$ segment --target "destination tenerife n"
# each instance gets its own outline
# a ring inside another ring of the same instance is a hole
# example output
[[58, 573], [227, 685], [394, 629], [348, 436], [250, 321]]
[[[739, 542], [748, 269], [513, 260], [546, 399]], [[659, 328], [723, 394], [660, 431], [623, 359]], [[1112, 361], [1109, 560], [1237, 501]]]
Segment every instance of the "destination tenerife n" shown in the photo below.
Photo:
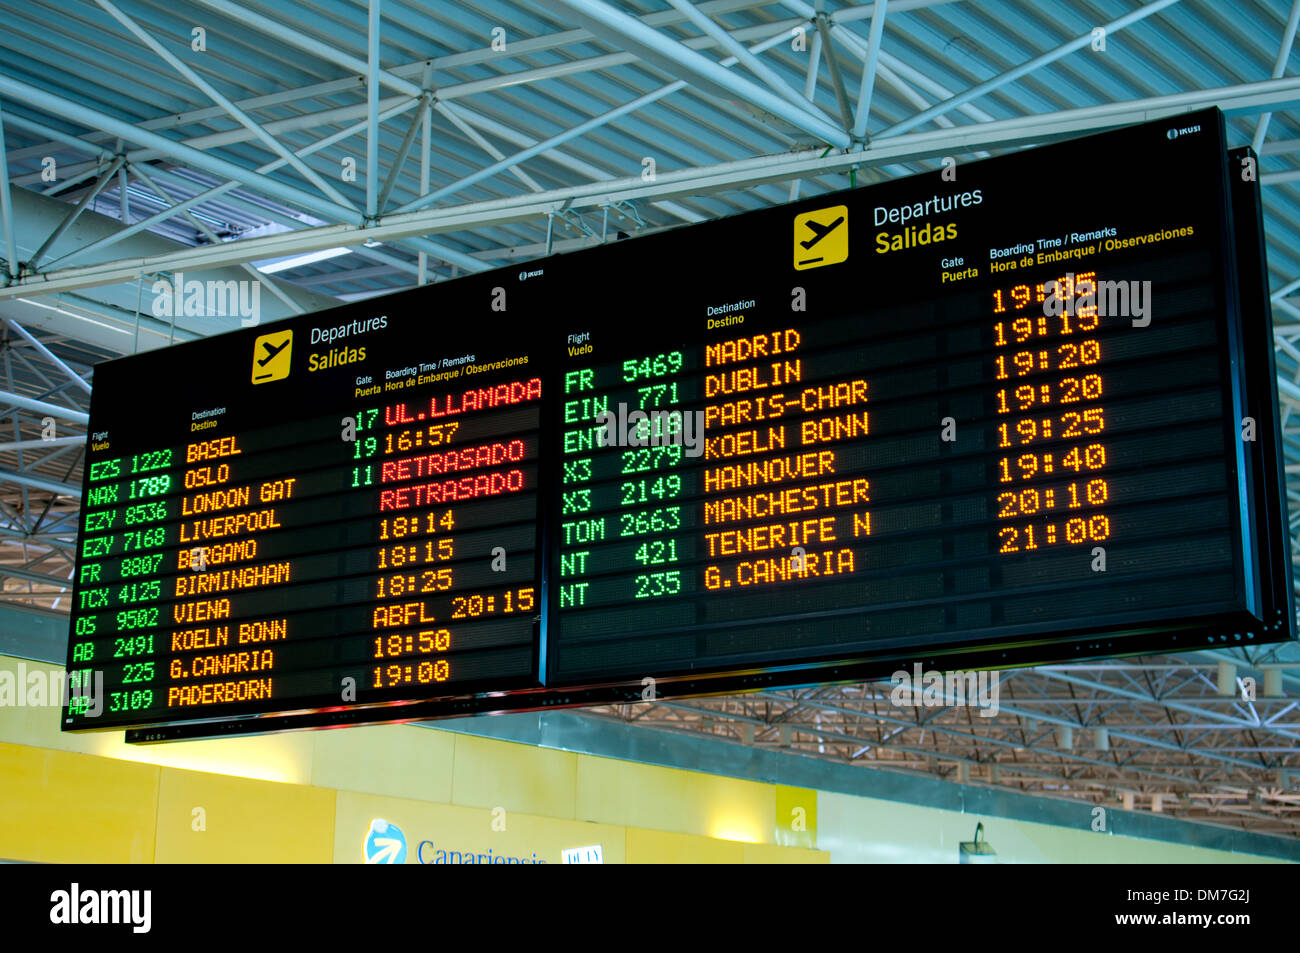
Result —
[[1270, 326], [1262, 267], [1257, 185], [1226, 150], [1220, 114], [1208, 111], [559, 256], [104, 363], [96, 368], [68, 660], [75, 686], [62, 717], [67, 730], [127, 727], [136, 741], [599, 703], [685, 695], [877, 677], [916, 663], [947, 669], [1281, 641], [1294, 636]]

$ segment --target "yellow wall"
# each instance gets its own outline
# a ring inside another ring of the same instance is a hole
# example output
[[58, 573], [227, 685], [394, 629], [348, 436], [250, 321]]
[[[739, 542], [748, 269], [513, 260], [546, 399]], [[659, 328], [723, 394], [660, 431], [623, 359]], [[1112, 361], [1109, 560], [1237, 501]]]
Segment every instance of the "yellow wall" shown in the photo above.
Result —
[[[362, 862], [362, 843], [373, 819], [382, 818], [400, 827], [407, 841], [407, 863], [418, 863], [419, 844], [426, 840], [425, 859], [433, 861], [435, 849], [560, 863], [563, 848], [601, 845], [604, 862], [826, 863], [831, 859], [808, 839], [777, 842], [776, 786], [495, 741], [412, 726], [391, 725], [147, 746], [126, 746], [121, 732], [70, 734], [59, 731], [57, 708], [0, 707], [0, 858], [74, 862]], [[0, 669], [49, 672], [56, 667], [0, 657]]]
[[0, 744], [0, 857], [52, 863], [69, 863], [90, 860], [112, 863], [137, 863], [154, 861], [159, 769], [152, 766], [9, 744]]
[[234, 863], [289, 862], [328, 863], [333, 857], [332, 841], [337, 793], [331, 790], [174, 769], [160, 769], [159, 776], [155, 863]]
[[[1092, 833], [1090, 808], [1081, 804], [1079, 830], [993, 818], [527, 746], [413, 726], [393, 725], [144, 746], [126, 746], [121, 732], [68, 734], [59, 731], [57, 708], [0, 707], [0, 858], [57, 862], [362, 862], [362, 843], [373, 819], [382, 818], [401, 828], [407, 843], [407, 863], [416, 863], [421, 841], [428, 861], [440, 850], [560, 862], [563, 848], [601, 845], [605, 862], [827, 863], [834, 862], [957, 862], [959, 841], [970, 840], [979, 819], [1001, 862], [1213, 862], [1262, 860], [1247, 855]], [[51, 666], [0, 657], [0, 670], [55, 671]]]
[[[486, 797], [514, 805], [469, 806], [192, 771], [30, 746], [0, 743], [0, 858], [48, 862], [271, 863], [361, 863], [363, 841], [373, 819], [382, 818], [396, 824], [407, 838], [407, 863], [419, 863], [421, 842], [425, 842], [424, 862], [436, 862], [436, 849], [473, 856], [509, 856], [529, 862], [560, 863], [563, 848], [601, 845], [604, 863], [827, 863], [830, 855], [814, 850], [726, 840], [695, 833], [658, 830], [536, 814], [520, 809], [532, 803], [552, 804], [571, 816], [575, 795], [570, 784], [566, 807], [547, 790], [540, 796]], [[516, 769], [534, 767], [537, 749], [497, 742], [487, 761]], [[475, 763], [466, 786], [483, 801], [481, 764]], [[421, 729], [406, 729], [405, 751], [419, 748]], [[472, 755], [485, 753], [480, 739], [469, 739]]]

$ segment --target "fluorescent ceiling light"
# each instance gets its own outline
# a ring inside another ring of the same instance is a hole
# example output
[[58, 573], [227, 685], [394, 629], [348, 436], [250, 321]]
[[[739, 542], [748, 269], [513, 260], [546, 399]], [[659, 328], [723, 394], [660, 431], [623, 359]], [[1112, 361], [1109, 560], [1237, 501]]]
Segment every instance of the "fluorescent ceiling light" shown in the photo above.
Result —
[[53, 311], [120, 333], [129, 335], [131, 331], [123, 328], [114, 326], [79, 313], [67, 310], [63, 308], [49, 305], [27, 298], [17, 297], [14, 299], [26, 304]]
[[286, 258], [253, 263], [256, 268], [265, 274], [271, 274], [328, 259], [352, 253], [352, 248], [337, 247], [320, 250]]
[[391, 288], [373, 289], [361, 292], [343, 294], [334, 296], [346, 302], [354, 302], [384, 295], [391, 294], [397, 291], [408, 290], [415, 285], [398, 288]]

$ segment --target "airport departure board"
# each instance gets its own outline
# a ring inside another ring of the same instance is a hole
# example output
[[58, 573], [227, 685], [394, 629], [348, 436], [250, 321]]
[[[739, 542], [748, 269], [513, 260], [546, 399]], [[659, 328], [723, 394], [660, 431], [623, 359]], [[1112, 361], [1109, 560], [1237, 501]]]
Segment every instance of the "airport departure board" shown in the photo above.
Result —
[[[472, 280], [417, 311], [342, 309], [104, 364], [97, 369], [70, 660], [89, 690], [67, 714], [66, 727], [210, 718], [215, 713], [333, 707], [536, 686], [541, 603], [539, 498], [545, 383], [528, 337], [501, 314], [489, 336], [475, 332], [476, 309], [454, 292], [469, 293]], [[103, 711], [93, 713], [94, 671], [105, 677]]]
[[1261, 283], [1257, 187], [1226, 154], [1220, 114], [1208, 111], [543, 260], [107, 363], [96, 369], [68, 665], [84, 676], [64, 715], [65, 729], [132, 727], [135, 741], [606, 702], [685, 695], [882, 676], [915, 662], [947, 670], [1293, 638], [1268, 310]]

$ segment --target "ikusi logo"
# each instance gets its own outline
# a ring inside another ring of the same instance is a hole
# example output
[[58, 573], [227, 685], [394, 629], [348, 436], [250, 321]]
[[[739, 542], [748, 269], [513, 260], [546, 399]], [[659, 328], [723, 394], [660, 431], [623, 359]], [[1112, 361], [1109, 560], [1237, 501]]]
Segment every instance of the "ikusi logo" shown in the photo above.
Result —
[[75, 881], [69, 890], [56, 890], [51, 895], [50, 921], [54, 924], [71, 925], [84, 924], [99, 925], [120, 924], [131, 925], [134, 933], [148, 933], [151, 928], [151, 890], [82, 890]]

